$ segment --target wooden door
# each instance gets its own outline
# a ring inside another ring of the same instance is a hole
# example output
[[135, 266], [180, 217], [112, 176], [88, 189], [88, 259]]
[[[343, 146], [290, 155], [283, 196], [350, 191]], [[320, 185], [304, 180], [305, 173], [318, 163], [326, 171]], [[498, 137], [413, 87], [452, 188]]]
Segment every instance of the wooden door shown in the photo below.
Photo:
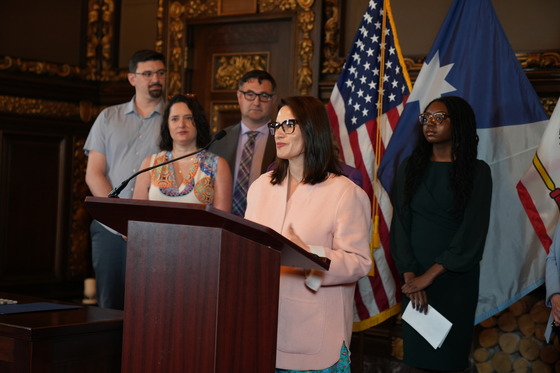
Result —
[[209, 21], [198, 21], [189, 24], [188, 67], [186, 74], [185, 92], [195, 93], [204, 106], [214, 132], [238, 122], [240, 118], [236, 95], [239, 78], [247, 71], [258, 68], [268, 71], [276, 80], [278, 97], [284, 97], [296, 93], [295, 52], [297, 48], [295, 44], [296, 36], [295, 13], [283, 13], [281, 14], [222, 18]]

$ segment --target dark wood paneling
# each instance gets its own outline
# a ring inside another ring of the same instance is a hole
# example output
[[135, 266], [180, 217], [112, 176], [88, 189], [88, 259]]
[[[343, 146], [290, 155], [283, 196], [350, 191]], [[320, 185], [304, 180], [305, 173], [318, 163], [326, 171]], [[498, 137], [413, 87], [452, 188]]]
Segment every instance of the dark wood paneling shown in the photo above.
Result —
[[[73, 170], [81, 165], [75, 164], [75, 153], [87, 134], [89, 126], [78, 121], [29, 116], [0, 115], [0, 289], [38, 295], [58, 297], [69, 290], [75, 293], [86, 275], [89, 267], [88, 263], [72, 263], [80, 256], [83, 261], [84, 255], [74, 255], [70, 252], [72, 237], [78, 232], [72, 232], [72, 222], [78, 217], [73, 215], [72, 206], [75, 198], [84, 198], [73, 193], [76, 184], [84, 181], [75, 179], [82, 176]], [[89, 247], [81, 247], [82, 252], [87, 252]]]

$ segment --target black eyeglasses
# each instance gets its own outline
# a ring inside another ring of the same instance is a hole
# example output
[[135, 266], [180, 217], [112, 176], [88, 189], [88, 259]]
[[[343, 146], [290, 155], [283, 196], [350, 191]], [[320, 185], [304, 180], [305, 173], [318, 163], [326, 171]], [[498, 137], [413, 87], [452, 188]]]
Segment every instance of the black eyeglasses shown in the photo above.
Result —
[[435, 123], [433, 124], [440, 125], [446, 119], [451, 117], [446, 113], [442, 112], [437, 112], [432, 114], [428, 113], [423, 113], [418, 116], [418, 119], [421, 124], [424, 125], [428, 124], [428, 122]]
[[165, 69], [161, 69], [155, 72], [153, 71], [136, 72], [133, 74], [140, 75], [146, 79], [150, 79], [156, 74], [160, 77], [162, 77], [166, 75], [166, 71]]
[[295, 131], [295, 127], [298, 122], [296, 119], [287, 119], [281, 123], [275, 122], [270, 122], [268, 125], [270, 133], [270, 134], [274, 136], [277, 129], [281, 127], [284, 133], [287, 134], [291, 134]]
[[251, 91], [245, 91], [239, 90], [244, 96], [248, 101], [253, 101], [258, 97], [261, 102], [269, 102], [275, 94], [262, 93], [258, 94], [250, 90]]

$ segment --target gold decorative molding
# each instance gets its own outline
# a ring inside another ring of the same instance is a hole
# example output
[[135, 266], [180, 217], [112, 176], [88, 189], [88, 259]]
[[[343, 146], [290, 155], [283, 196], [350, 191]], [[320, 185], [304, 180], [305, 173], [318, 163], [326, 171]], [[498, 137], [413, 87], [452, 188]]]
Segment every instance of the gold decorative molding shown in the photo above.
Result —
[[553, 96], [555, 97], [541, 97], [540, 100], [543, 105], [544, 108], [548, 115], [551, 116], [558, 102], [558, 96]]
[[[517, 52], [515, 54], [520, 64], [523, 69], [560, 69], [560, 51], [543, 51], [541, 52]], [[405, 57], [404, 59], [407, 70], [410, 72], [420, 71], [421, 68], [427, 56], [415, 56], [413, 57]]]
[[113, 0], [89, 0], [88, 5], [87, 37], [86, 48], [86, 56], [87, 78], [91, 80], [106, 81], [111, 81], [117, 79], [122, 79], [126, 77], [126, 72], [118, 71], [115, 66], [114, 46], [116, 42], [114, 39], [115, 17], [115, 4]]
[[168, 27], [169, 43], [167, 57], [168, 80], [167, 85], [169, 95], [179, 94], [182, 90], [183, 80], [183, 72], [187, 65], [185, 39], [186, 41], [186, 28], [184, 18], [188, 6], [183, 5], [178, 1], [174, 1], [169, 5]]
[[78, 117], [80, 113], [79, 105], [65, 102], [61, 102], [27, 98], [8, 96], [0, 96], [0, 112], [5, 112], [26, 115], [37, 115], [51, 117], [57, 117], [61, 118], [68, 117]]
[[556, 51], [547, 51], [543, 52], [521, 53], [516, 53], [517, 58], [524, 69], [530, 69], [534, 68], [541, 69], [556, 68], [560, 68], [560, 52]]
[[215, 133], [219, 130], [218, 126], [221, 121], [220, 117], [222, 112], [234, 112], [239, 113], [239, 105], [236, 101], [235, 103], [212, 103], [211, 108], [211, 133]]
[[262, 13], [266, 12], [279, 11], [295, 10], [297, 6], [296, 0], [258, 0], [258, 11]]
[[25, 60], [25, 59], [7, 56], [0, 56], [0, 70], [9, 70], [32, 73], [38, 75], [48, 75], [62, 77], [73, 77], [84, 78], [86, 77], [83, 71], [78, 67], [67, 64], [59, 64], [37, 61]]
[[156, 15], [156, 35], [155, 50], [160, 53], [164, 53], [164, 44], [163, 40], [164, 34], [164, 22], [165, 24], [164, 17], [165, 9], [164, 4], [165, 0], [158, 0]]
[[[184, 5], [182, 1], [176, 0], [171, 2], [167, 11], [167, 17], [165, 17], [165, 7], [160, 0], [157, 17], [158, 31], [156, 45], [164, 51], [164, 18], [168, 23], [168, 45], [167, 50], [168, 72], [168, 94], [173, 95], [182, 91], [184, 72], [188, 67], [186, 40], [187, 40], [185, 20], [214, 16], [218, 15], [218, 4], [214, 1], [188, 1]], [[297, 26], [300, 32], [297, 39], [298, 57], [296, 87], [301, 95], [309, 94], [313, 83], [313, 70], [310, 64], [314, 54], [314, 43], [311, 37], [311, 33], [314, 29], [316, 16], [312, 8], [316, 0], [258, 0], [258, 13], [297, 10]], [[160, 9], [163, 13], [159, 14]]]
[[419, 72], [425, 60], [425, 56], [423, 57], [403, 57], [406, 68], [408, 72]]
[[27, 98], [11, 96], [0, 96], [0, 112], [22, 115], [33, 115], [46, 117], [63, 118], [74, 118], [79, 117], [83, 122], [88, 123], [92, 121], [101, 111], [105, 107], [94, 106], [91, 101], [83, 100], [77, 104], [73, 103]]
[[339, 55], [340, 33], [340, 0], [324, 0], [325, 11], [324, 12], [326, 21], [323, 26], [324, 31], [323, 38], [323, 53], [322, 74], [340, 74], [345, 59]]
[[215, 1], [193, 0], [187, 2], [185, 9], [186, 9], [185, 13], [187, 18], [195, 18], [203, 16], [205, 17], [214, 16], [218, 15], [218, 3]]
[[298, 10], [297, 20], [299, 28], [301, 32], [301, 36], [298, 47], [298, 53], [300, 62], [300, 66], [297, 71], [296, 87], [301, 95], [309, 95], [313, 82], [311, 62], [314, 51], [314, 44], [311, 38], [311, 33], [314, 28], [315, 14], [312, 8], [315, 0], [298, 0], [297, 2], [301, 10]]
[[238, 89], [238, 82], [245, 72], [256, 69], [268, 71], [270, 57], [268, 52], [254, 52], [256, 53], [214, 54], [212, 58], [213, 65], [212, 90], [217, 91], [234, 91]]

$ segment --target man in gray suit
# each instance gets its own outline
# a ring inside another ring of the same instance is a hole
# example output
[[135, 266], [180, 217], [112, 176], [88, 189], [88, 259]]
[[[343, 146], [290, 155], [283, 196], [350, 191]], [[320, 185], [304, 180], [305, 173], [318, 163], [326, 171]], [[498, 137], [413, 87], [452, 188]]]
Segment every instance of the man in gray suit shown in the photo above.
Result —
[[[241, 122], [226, 128], [227, 136], [220, 141], [213, 144], [208, 150], [226, 159], [232, 172], [234, 189], [233, 194], [233, 213], [240, 216], [244, 215], [246, 204], [246, 188], [257, 178], [266, 171], [269, 165], [274, 161], [276, 154], [274, 138], [269, 135], [268, 123], [273, 120], [272, 116], [276, 107], [277, 97], [275, 93], [276, 83], [273, 77], [267, 72], [260, 70], [253, 70], [248, 72], [240, 79], [237, 94], [241, 115]], [[238, 184], [242, 181], [244, 168], [248, 169], [249, 176], [248, 185], [244, 187]], [[251, 143], [251, 155], [248, 160], [244, 160], [244, 151], [249, 138]]]

